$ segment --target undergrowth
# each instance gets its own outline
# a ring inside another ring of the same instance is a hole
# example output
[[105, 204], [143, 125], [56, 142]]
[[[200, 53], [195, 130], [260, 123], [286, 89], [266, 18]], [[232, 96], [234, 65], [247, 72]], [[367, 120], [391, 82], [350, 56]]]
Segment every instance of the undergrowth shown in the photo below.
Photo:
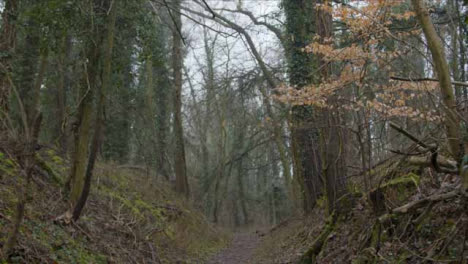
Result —
[[[54, 221], [55, 218], [65, 212], [67, 207], [62, 190], [68, 174], [68, 163], [52, 150], [40, 151], [36, 158], [42, 162], [41, 166], [36, 166], [28, 205], [24, 222], [21, 227], [19, 239], [13, 255], [10, 256], [9, 263], [200, 263], [228, 242], [228, 238], [222, 231], [215, 228], [185, 200], [175, 195], [168, 184], [158, 181], [142, 172], [137, 170], [121, 168], [115, 164], [99, 164], [96, 169], [92, 191], [83, 215], [77, 223], [63, 225]], [[4, 243], [13, 218], [18, 188], [22, 181], [14, 157], [9, 157], [7, 153], [0, 152], [0, 247]]]
[[[373, 209], [372, 201], [365, 195], [355, 201], [352, 209], [341, 216], [326, 239], [320, 251], [311, 263], [351, 263], [355, 264], [372, 263], [468, 263], [468, 222], [466, 197], [459, 195], [452, 199], [429, 203], [421, 207], [403, 214], [391, 214], [390, 221], [382, 223], [378, 221], [381, 215], [389, 214], [393, 209], [435, 194], [456, 190], [460, 184], [460, 178], [456, 175], [440, 174], [436, 175], [429, 169], [424, 169], [396, 161], [384, 163], [373, 171], [376, 180], [374, 190], [379, 187], [383, 195], [384, 211], [377, 214]], [[298, 263], [324, 229], [326, 224], [325, 209], [318, 206], [311, 214], [286, 221], [270, 230], [257, 250], [255, 259], [253, 263]], [[355, 187], [360, 184], [355, 181], [353, 190], [362, 189]]]

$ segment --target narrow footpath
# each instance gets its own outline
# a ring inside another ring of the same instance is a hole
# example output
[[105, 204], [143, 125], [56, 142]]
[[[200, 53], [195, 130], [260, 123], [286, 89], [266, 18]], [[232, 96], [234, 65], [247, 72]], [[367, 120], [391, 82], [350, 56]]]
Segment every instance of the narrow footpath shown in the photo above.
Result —
[[255, 249], [258, 245], [260, 240], [258, 235], [252, 232], [247, 233], [239, 233], [235, 234], [233, 240], [229, 246], [225, 249], [220, 252], [211, 259], [207, 264], [246, 264], [251, 263], [250, 261], [253, 255]]

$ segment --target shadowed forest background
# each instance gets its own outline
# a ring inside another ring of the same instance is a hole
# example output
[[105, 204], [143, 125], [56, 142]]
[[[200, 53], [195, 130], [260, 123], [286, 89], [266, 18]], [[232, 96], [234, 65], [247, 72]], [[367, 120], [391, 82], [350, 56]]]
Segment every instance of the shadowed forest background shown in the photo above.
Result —
[[221, 1], [215, 0], [40, 0], [0, 0], [0, 263], [468, 263], [468, 84], [467, 80], [468, 4], [467, 0], [334, 0]]

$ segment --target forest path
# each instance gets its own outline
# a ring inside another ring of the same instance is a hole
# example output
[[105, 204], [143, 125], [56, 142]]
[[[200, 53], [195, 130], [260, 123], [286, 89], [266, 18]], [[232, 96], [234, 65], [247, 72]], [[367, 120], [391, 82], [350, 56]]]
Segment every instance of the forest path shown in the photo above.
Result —
[[242, 233], [237, 233], [235, 234], [231, 243], [229, 246], [211, 258], [208, 262], [208, 264], [247, 264], [253, 255], [255, 249], [258, 245], [260, 240], [259, 236], [253, 232], [244, 232]]

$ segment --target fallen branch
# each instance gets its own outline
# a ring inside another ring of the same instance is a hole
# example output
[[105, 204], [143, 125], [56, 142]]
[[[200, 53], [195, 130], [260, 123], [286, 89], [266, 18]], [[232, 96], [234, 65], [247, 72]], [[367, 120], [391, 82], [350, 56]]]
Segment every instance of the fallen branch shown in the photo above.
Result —
[[413, 211], [426, 205], [429, 203], [434, 203], [454, 198], [460, 194], [456, 189], [455, 191], [453, 191], [441, 194], [437, 194], [429, 196], [425, 198], [413, 201], [404, 205], [391, 210], [390, 213], [385, 214], [385, 215], [379, 217], [379, 219], [380, 223], [384, 223], [387, 222], [395, 215], [405, 214], [411, 211]]
[[452, 173], [458, 174], [457, 166], [455, 161], [451, 160], [439, 155], [435, 161], [432, 156], [432, 154], [430, 157], [420, 156], [413, 156], [408, 158], [406, 161], [412, 165], [421, 166], [425, 166], [429, 167], [434, 165], [434, 163], [438, 163], [438, 169], [435, 171], [439, 172]]
[[411, 133], [400, 126], [392, 122], [389, 122], [390, 127], [401, 133], [413, 141], [417, 144], [424, 148], [432, 151], [436, 149], [436, 146], [432, 146], [428, 145], [422, 141], [420, 140], [415, 136], [411, 134]]
[[82, 232], [90, 241], [94, 241], [95, 239], [88, 233], [75, 222], [73, 221], [71, 221], [71, 222], [76, 229]]
[[[437, 145], [429, 145], [425, 143], [412, 134], [408, 131], [403, 128], [392, 122], [389, 122], [390, 127], [401, 133], [423, 148], [428, 150], [431, 154], [430, 160], [427, 162], [423, 160], [418, 160], [418, 157], [411, 157], [410, 160], [419, 165], [428, 165], [433, 167], [436, 172], [441, 172], [454, 174], [458, 174], [457, 166], [455, 161], [449, 163], [449, 159], [439, 155]], [[449, 169], [444, 169], [440, 167], [443, 164], [448, 165]]]

